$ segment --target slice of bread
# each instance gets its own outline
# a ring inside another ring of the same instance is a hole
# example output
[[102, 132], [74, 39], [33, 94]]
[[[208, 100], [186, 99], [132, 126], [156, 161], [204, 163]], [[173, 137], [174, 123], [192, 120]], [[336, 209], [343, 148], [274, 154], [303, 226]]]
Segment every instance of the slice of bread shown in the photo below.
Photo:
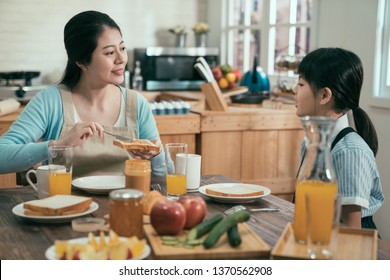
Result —
[[244, 185], [237, 185], [237, 186], [215, 187], [209, 187], [205, 189], [205, 193], [212, 195], [230, 197], [246, 197], [263, 195], [264, 191], [263, 190], [259, 190], [256, 186]]
[[75, 214], [81, 213], [87, 210], [90, 206], [92, 202], [92, 198], [88, 197], [77, 196], [71, 195], [56, 195], [47, 198], [25, 202], [23, 205], [25, 215], [36, 216], [59, 216]]
[[131, 142], [126, 142], [115, 139], [114, 141], [113, 139], [113, 144], [123, 149], [132, 150], [145, 150], [156, 151], [156, 152], [160, 151], [160, 146], [155, 145], [155, 144], [148, 140], [144, 139], [136, 139]]

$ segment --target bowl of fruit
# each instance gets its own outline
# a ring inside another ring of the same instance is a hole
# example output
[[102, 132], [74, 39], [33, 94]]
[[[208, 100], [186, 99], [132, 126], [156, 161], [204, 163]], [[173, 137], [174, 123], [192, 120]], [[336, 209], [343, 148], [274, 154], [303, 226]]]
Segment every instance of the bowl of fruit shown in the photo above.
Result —
[[217, 82], [219, 86], [222, 91], [232, 89], [238, 86], [242, 76], [241, 71], [237, 69], [232, 69], [231, 65], [225, 64], [223, 65], [219, 65], [213, 68], [212, 71], [214, 78]]

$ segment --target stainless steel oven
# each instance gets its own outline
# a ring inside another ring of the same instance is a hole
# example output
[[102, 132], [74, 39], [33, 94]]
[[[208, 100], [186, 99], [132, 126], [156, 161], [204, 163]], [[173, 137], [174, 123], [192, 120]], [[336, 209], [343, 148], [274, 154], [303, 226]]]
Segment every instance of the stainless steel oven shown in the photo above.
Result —
[[200, 86], [204, 81], [197, 71], [193, 67], [198, 57], [203, 57], [212, 68], [216, 66], [219, 62], [219, 52], [218, 48], [174, 48], [150, 47], [148, 48], [138, 48], [134, 49], [134, 68], [136, 62], [139, 61], [141, 68], [141, 74], [143, 78], [143, 89], [151, 91], [160, 90], [200, 90]]

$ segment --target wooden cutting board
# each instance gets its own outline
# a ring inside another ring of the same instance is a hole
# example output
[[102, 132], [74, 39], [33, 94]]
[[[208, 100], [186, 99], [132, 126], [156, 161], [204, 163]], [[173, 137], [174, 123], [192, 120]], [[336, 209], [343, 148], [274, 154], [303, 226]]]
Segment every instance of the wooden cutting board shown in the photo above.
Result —
[[[252, 231], [246, 223], [240, 223], [238, 227], [242, 242], [239, 247], [234, 248], [229, 245], [227, 238], [227, 234], [224, 234], [213, 248], [209, 249], [205, 249], [202, 245], [197, 246], [191, 249], [186, 249], [186, 248], [163, 245], [161, 239], [154, 230], [152, 226], [149, 224], [144, 225], [145, 234], [153, 250], [154, 255], [156, 259], [233, 259], [243, 259], [264, 258], [268, 258], [270, 253], [270, 246], [261, 239], [257, 234]], [[176, 237], [186, 236], [186, 232]]]

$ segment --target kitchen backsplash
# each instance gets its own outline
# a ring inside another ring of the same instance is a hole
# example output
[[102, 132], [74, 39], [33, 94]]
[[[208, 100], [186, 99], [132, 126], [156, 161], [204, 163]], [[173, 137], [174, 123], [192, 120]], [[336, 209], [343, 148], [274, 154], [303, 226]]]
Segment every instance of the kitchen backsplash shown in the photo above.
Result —
[[[175, 37], [166, 30], [178, 24], [186, 25], [190, 31], [192, 25], [200, 21], [207, 21], [207, 0], [166, 0], [162, 1], [150, 0], [114, 0], [110, 1], [102, 0], [85, 1], [73, 0], [0, 0], [0, 7], [0, 71], [41, 71], [41, 76], [34, 80], [35, 85], [41, 83], [45, 84], [58, 82], [66, 64], [66, 54], [63, 43], [63, 30], [66, 23], [73, 15], [86, 10], [97, 10], [109, 14], [120, 26], [128, 49], [130, 64], [132, 57], [132, 49], [136, 47], [161, 46], [173, 46]], [[187, 47], [195, 44], [193, 36], [188, 36]]]

